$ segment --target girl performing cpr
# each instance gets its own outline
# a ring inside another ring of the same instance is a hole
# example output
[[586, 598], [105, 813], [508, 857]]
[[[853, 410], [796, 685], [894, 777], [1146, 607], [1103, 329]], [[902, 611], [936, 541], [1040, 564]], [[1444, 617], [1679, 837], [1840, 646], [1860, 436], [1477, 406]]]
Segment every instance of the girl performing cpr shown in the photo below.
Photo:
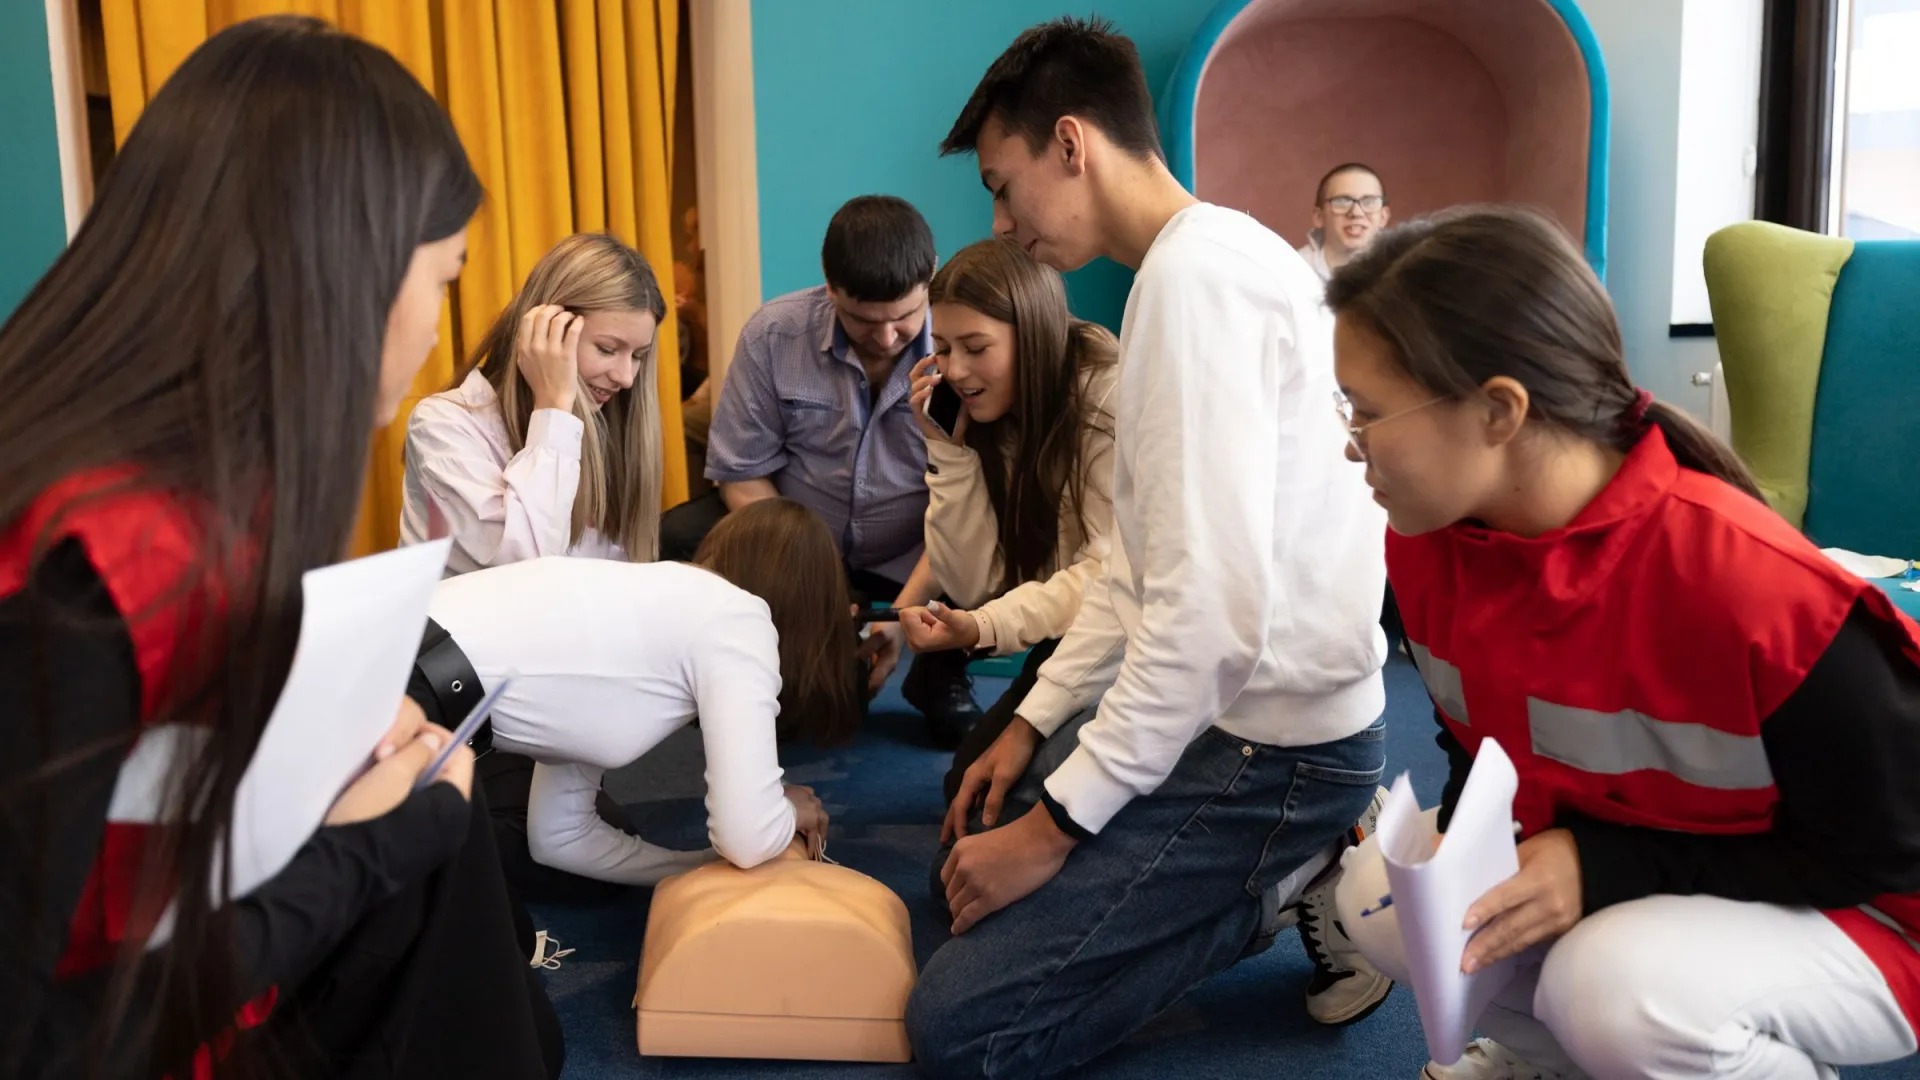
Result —
[[[558, 557], [540, 558], [451, 578], [440, 586], [432, 611], [482, 685], [491, 686], [511, 671], [513, 681], [492, 713], [494, 747], [536, 759], [527, 823], [528, 851], [540, 864], [616, 884], [648, 884], [711, 859], [713, 852], [671, 852], [614, 828], [595, 812], [603, 772], [636, 760], [697, 716], [705, 750], [709, 833], [715, 854], [745, 868], [779, 855], [797, 833], [823, 834], [827, 816], [809, 789], [783, 786], [776, 742], [793, 735], [825, 745], [851, 737], [860, 716], [851, 671], [854, 645], [839, 554], [825, 526], [810, 511], [791, 501], [770, 498], [729, 515], [704, 540], [693, 563], [638, 563]], [[478, 686], [462, 685], [477, 700]]]
[[[1460, 213], [1391, 230], [1329, 285], [1350, 451], [1389, 514], [1388, 569], [1413, 655], [1434, 702], [1452, 768], [1441, 824], [1482, 741], [1495, 738], [1519, 771], [1520, 870], [1468, 910], [1467, 970], [1519, 955], [1519, 976], [1480, 1019], [1486, 1035], [1458, 1064], [1429, 1064], [1427, 1078], [1832, 1078], [1835, 1066], [1892, 1060], [1914, 1053], [1920, 964], [1920, 632], [1878, 589], [1843, 570], [1761, 501], [1743, 465], [1711, 434], [1631, 383], [1613, 310], [1600, 283], [1554, 224], [1517, 210]], [[1382, 862], [1371, 842], [1352, 853], [1337, 899], [1342, 921], [1366, 956], [1392, 975], [1404, 966], [1392, 911], [1360, 913], [1381, 896]]]

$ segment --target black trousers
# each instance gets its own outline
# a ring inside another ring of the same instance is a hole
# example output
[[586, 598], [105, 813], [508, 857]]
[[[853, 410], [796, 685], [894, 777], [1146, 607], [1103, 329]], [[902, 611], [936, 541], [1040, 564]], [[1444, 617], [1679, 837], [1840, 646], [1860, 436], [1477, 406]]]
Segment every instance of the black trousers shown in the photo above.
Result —
[[966, 771], [997, 739], [1016, 716], [1018, 707], [1036, 683], [1039, 670], [1059, 644], [1059, 639], [1049, 639], [1033, 646], [1027, 656], [1021, 671], [1008, 688], [967, 732], [956, 749], [953, 762], [943, 781], [944, 802], [949, 805], [958, 793]]
[[1390, 584], [1385, 590], [1381, 623], [1386, 636], [1390, 654], [1404, 639], [1405, 633], [1401, 618]]
[[558, 1077], [565, 1057], [560, 1025], [536, 972], [529, 966], [534, 934], [531, 921], [509, 888], [497, 855], [484, 791], [475, 784], [467, 841], [455, 859], [371, 912], [311, 975], [278, 1002], [267, 1024], [303, 1076], [353, 1078]]
[[704, 537], [728, 514], [729, 510], [717, 486], [703, 494], [664, 512], [660, 524], [660, 560], [665, 561], [691, 561]]

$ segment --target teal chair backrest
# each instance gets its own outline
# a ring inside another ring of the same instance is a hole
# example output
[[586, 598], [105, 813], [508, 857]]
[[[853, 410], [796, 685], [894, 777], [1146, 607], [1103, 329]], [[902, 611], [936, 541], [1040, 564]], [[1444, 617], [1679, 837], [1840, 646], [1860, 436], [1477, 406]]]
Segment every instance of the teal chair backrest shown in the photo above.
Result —
[[1815, 399], [1804, 530], [1817, 544], [1869, 554], [1920, 559], [1920, 241], [1859, 241], [1835, 283]]

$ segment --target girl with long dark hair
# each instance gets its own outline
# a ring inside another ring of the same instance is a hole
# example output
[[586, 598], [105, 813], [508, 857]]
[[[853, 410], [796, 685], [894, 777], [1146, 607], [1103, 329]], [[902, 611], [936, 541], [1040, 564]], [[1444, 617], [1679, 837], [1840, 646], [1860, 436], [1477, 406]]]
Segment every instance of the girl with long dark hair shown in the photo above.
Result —
[[301, 574], [344, 556], [359, 503], [372, 430], [388, 422], [433, 344], [446, 285], [458, 275], [481, 189], [445, 112], [391, 55], [315, 20], [289, 17], [242, 22], [208, 39], [162, 86], [130, 132], [75, 239], [0, 331], [0, 639], [0, 706], [9, 750], [0, 760], [0, 1002], [0, 1076], [458, 1075], [557, 1072], [558, 1041], [535, 1037], [552, 1012], [529, 977], [480, 802], [468, 803], [472, 756], [460, 749], [437, 782], [414, 794], [413, 781], [449, 736], [404, 703], [382, 747], [287, 868], [246, 896], [230, 895], [221, 871], [233, 831], [236, 791], [288, 672], [301, 620]]
[[[1479, 1020], [1485, 1035], [1460, 1061], [1428, 1064], [1427, 1080], [1832, 1077], [1835, 1067], [1892, 1060], [1914, 1053], [1920, 978], [1920, 630], [1878, 589], [1835, 564], [1765, 504], [1740, 460], [1702, 426], [1633, 384], [1611, 302], [1576, 248], [1554, 223], [1524, 210], [1467, 209], [1390, 230], [1331, 280], [1341, 411], [1350, 429], [1350, 452], [1388, 513], [1387, 562], [1412, 655], [1432, 698], [1452, 773], [1436, 816], [1444, 830], [1475, 756], [1492, 738], [1518, 771], [1519, 871], [1468, 909], [1466, 971], [1514, 957], [1518, 974]], [[1335, 906], [1358, 948], [1384, 972], [1405, 973], [1394, 907], [1377, 910], [1386, 878], [1375, 843], [1350, 852]]]
[[[937, 271], [928, 289], [936, 350], [916, 370], [912, 401], [927, 439], [929, 505], [926, 534], [929, 563], [942, 592], [959, 604], [909, 608], [900, 617], [910, 646], [917, 652], [975, 648], [1003, 656], [1029, 650], [1020, 678], [964, 737], [946, 781], [946, 799], [954, 799], [968, 765], [1005, 729], [1059, 639], [1073, 622], [1088, 584], [1103, 574], [1112, 520], [1113, 425], [1111, 399], [1116, 381], [1117, 341], [1103, 326], [1072, 317], [1061, 277], [1009, 240], [995, 238], [968, 245]], [[927, 419], [927, 401], [941, 382], [958, 394], [963, 409], [951, 434]]]

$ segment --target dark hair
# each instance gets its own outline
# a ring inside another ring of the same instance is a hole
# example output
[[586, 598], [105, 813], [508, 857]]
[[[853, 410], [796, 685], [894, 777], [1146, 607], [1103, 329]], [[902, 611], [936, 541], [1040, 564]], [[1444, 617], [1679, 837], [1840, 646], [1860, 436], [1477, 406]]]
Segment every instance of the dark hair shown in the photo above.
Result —
[[1530, 416], [1576, 436], [1623, 451], [1633, 448], [1650, 424], [1659, 428], [1681, 465], [1716, 477], [1757, 498], [1762, 497], [1749, 471], [1730, 448], [1678, 408], [1657, 401], [1637, 410], [1639, 394], [1627, 367], [1617, 315], [1600, 281], [1559, 226], [1538, 212], [1514, 207], [1464, 207], [1387, 229], [1367, 250], [1334, 273], [1326, 298], [1335, 315], [1357, 324], [1383, 340], [1409, 376], [1434, 393], [1464, 400], [1494, 376], [1509, 376], [1528, 390]]
[[831, 217], [823, 243], [822, 260], [826, 282], [857, 302], [884, 303], [900, 299], [932, 278], [937, 258], [932, 232], [922, 215], [908, 201], [891, 195], [865, 195], [849, 200]]
[[[388, 318], [417, 246], [457, 234], [477, 208], [482, 191], [447, 115], [406, 69], [387, 52], [308, 17], [268, 17], [237, 24], [209, 38], [161, 85], [120, 148], [76, 237], [0, 330], [1, 523], [13, 523], [53, 483], [97, 467], [130, 466], [120, 491], [155, 491], [195, 519], [201, 564], [182, 576], [200, 618], [171, 666], [153, 722], [195, 724], [213, 735], [168, 781], [177, 805], [201, 808], [156, 831], [136, 890], [136, 910], [152, 915], [176, 904], [170, 947], [147, 954], [142, 939], [125, 943], [96, 1038], [77, 1050], [102, 1074], [188, 1073], [194, 1047], [230, 1026], [238, 993], [232, 905], [209, 895], [231, 833], [235, 791], [284, 683], [299, 630], [302, 573], [343, 557], [361, 498]], [[220, 1064], [223, 1077], [264, 1068], [259, 1038], [243, 1034]], [[45, 558], [58, 525], [39, 535], [32, 559]], [[66, 783], [55, 767], [27, 784]], [[125, 741], [98, 752], [123, 754]]]
[[[512, 301], [503, 309], [467, 362], [456, 371], [451, 386], [458, 387], [476, 366], [494, 389], [513, 454], [523, 449], [534, 409], [533, 393], [517, 358], [518, 330], [530, 308], [555, 304], [577, 314], [606, 310], [645, 311], [659, 324], [666, 316], [665, 300], [653, 269], [641, 253], [609, 233], [580, 233], [561, 240], [535, 266]], [[629, 387], [595, 411], [584, 393], [576, 395], [573, 412], [589, 434], [581, 444], [579, 482], [573, 503], [570, 542], [576, 544], [589, 527], [619, 544], [630, 560], [651, 561], [657, 556], [663, 469], [660, 414], [656, 380], [658, 334]]]
[[825, 747], [850, 741], [858, 729], [861, 709], [856, 684], [856, 639], [849, 613], [849, 590], [841, 555], [829, 529], [817, 515], [797, 502], [778, 497], [759, 500], [726, 515], [700, 543], [693, 561], [767, 603], [778, 638], [781, 685], [777, 729], [780, 739], [801, 738]]
[[961, 250], [934, 276], [929, 301], [957, 303], [1013, 327], [1016, 371], [1014, 408], [995, 422], [968, 425], [964, 441], [981, 459], [983, 477], [997, 519], [1003, 591], [1041, 577], [1056, 559], [1062, 511], [1072, 514], [1085, 536], [1083, 435], [1088, 426], [1112, 432], [1111, 418], [1086, 399], [1082, 379], [1089, 370], [1117, 361], [1117, 341], [1103, 326], [1071, 317], [1061, 274], [1035, 261], [1010, 238], [982, 240]]
[[1361, 172], [1373, 177], [1381, 185], [1383, 205], [1386, 201], [1384, 183], [1377, 171], [1364, 163], [1356, 162], [1348, 162], [1335, 167], [1323, 175], [1316, 188], [1315, 205], [1319, 206], [1324, 204], [1326, 196], [1325, 189], [1332, 179], [1349, 172]]
[[1051, 142], [1057, 122], [1064, 116], [1076, 116], [1100, 130], [1115, 145], [1139, 158], [1163, 158], [1151, 96], [1135, 45], [1107, 19], [1064, 17], [1027, 29], [991, 64], [940, 146], [941, 155], [975, 152], [981, 131], [989, 117], [997, 116], [1009, 132], [1020, 134], [1035, 155]]

